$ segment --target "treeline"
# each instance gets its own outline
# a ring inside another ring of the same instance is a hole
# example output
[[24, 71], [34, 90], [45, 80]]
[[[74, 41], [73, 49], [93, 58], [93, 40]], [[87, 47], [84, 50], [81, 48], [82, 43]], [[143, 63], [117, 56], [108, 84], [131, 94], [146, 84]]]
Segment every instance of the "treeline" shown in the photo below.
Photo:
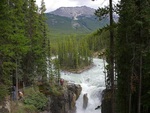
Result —
[[71, 70], [75, 71], [76, 70], [81, 69], [92, 64], [92, 60], [94, 56], [93, 56], [96, 51], [97, 55], [102, 51], [105, 51], [106, 48], [108, 48], [109, 38], [109, 32], [108, 27], [106, 27], [101, 29], [100, 29], [96, 31], [91, 34], [83, 35], [75, 35], [65, 36], [67, 35], [62, 36], [54, 37], [56, 38], [51, 37], [51, 50], [53, 55], [56, 56], [58, 55], [58, 60], [61, 69], [70, 70], [71, 72]]
[[[106, 56], [108, 64], [107, 70], [108, 69], [106, 85], [110, 85], [106, 87], [106, 88], [111, 91], [111, 95], [114, 100], [112, 98], [111, 102], [111, 106], [113, 106], [111, 109], [111, 113], [149, 113], [150, 111], [150, 56], [150, 20], [149, 22], [150, 14], [150, 1], [148, 0], [120, 0], [120, 4], [115, 5], [118, 7], [114, 7], [113, 11], [115, 11], [119, 16], [119, 23], [118, 21], [117, 26], [113, 24], [113, 25], [109, 27], [117, 32], [113, 31], [114, 35], [114, 46], [113, 50], [114, 66], [114, 74], [113, 81], [109, 72], [110, 70], [110, 60], [110, 49], [108, 45], [108, 52]], [[105, 7], [107, 8], [99, 8], [96, 12], [95, 14], [101, 18], [102, 17], [106, 14], [107, 15], [110, 11], [109, 7]], [[111, 89], [113, 84], [115, 85], [114, 89]]]
[[105, 28], [99, 29], [91, 34], [90, 34], [85, 37], [87, 41], [88, 45], [88, 47], [93, 53], [96, 52], [100, 52], [108, 48], [109, 44], [109, 31], [107, 27], [103, 27]]
[[55, 36], [54, 33], [52, 36], [52, 34], [48, 36], [51, 40], [51, 51], [53, 56], [57, 56], [58, 54], [58, 61], [60, 65], [60, 68], [65, 70], [76, 71], [79, 69], [83, 69], [83, 68], [92, 64], [92, 61], [93, 57], [97, 57], [101, 52], [105, 52], [106, 48], [108, 48], [109, 44], [109, 27], [105, 27], [101, 29], [99, 29], [90, 34], [81, 35], [79, 34], [65, 35], [59, 35]]
[[72, 36], [67, 36], [69, 37], [66, 37], [62, 39], [58, 42], [58, 59], [61, 69], [65, 69], [74, 70], [85, 68], [83, 67], [88, 66], [92, 63], [92, 54], [88, 47], [87, 40], [86, 40], [83, 38], [80, 39], [76, 37]]
[[9, 90], [13, 84], [17, 87], [21, 80], [25, 86], [28, 85], [33, 84], [34, 80], [40, 76], [43, 79], [45, 79], [47, 75], [47, 63], [50, 62], [50, 42], [47, 37], [47, 30], [44, 13], [46, 9], [45, 8], [44, 1], [42, 0], [41, 2], [41, 6], [38, 8], [35, 3], [35, 0], [1, 0], [0, 3], [0, 100], [4, 99], [4, 98], [9, 92], [8, 88]]

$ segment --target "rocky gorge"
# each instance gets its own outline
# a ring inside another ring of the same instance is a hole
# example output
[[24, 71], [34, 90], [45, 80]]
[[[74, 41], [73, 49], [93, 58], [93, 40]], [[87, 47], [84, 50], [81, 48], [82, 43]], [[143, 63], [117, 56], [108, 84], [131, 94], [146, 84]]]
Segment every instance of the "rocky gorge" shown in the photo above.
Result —
[[[59, 84], [56, 84], [58, 88], [57, 92], [58, 91], [62, 93], [58, 94], [55, 92], [56, 93], [52, 93], [46, 94], [48, 92], [45, 92], [46, 97], [47, 97], [49, 101], [45, 107], [43, 112], [30, 112], [31, 113], [101, 113], [101, 109], [95, 110], [96, 107], [100, 105], [101, 105], [101, 100], [103, 101], [102, 95], [101, 95], [103, 91], [105, 88], [104, 77], [105, 77], [103, 73], [104, 68], [103, 64], [103, 60], [96, 58], [94, 59], [93, 60], [94, 66], [88, 70], [85, 71], [81, 73], [77, 74], [69, 72], [62, 71], [61, 74], [61, 78], [65, 79], [64, 80], [64, 84], [63, 85]], [[88, 100], [85, 109], [83, 109], [84, 95], [86, 95]], [[47, 87], [45, 87], [45, 91], [47, 91], [49, 89], [53, 89], [51, 84]], [[1, 106], [0, 109], [3, 108], [6, 108], [6, 104], [4, 105], [0, 105]], [[9, 112], [1, 112], [1, 110], [0, 111], [0, 113], [11, 113], [7, 110]], [[102, 108], [103, 110], [105, 109], [102, 104]], [[7, 107], [7, 109], [10, 109], [10, 107]], [[23, 112], [25, 113], [29, 113], [29, 112]], [[12, 113], [16, 113], [18, 112], [14, 112]], [[41, 92], [43, 93], [44, 92], [40, 91]], [[8, 106], [10, 105], [8, 104], [7, 104]], [[40, 90], [40, 86], [39, 89]]]

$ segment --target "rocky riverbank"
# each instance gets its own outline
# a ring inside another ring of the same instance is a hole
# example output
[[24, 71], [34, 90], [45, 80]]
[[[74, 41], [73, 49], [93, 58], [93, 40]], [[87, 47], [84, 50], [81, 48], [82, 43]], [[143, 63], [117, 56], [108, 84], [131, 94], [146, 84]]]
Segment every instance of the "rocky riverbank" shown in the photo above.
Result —
[[90, 65], [82, 67], [84, 68], [76, 69], [61, 69], [65, 72], [69, 72], [73, 73], [80, 74], [85, 71], [86, 71], [95, 66], [96, 65], [92, 64]]

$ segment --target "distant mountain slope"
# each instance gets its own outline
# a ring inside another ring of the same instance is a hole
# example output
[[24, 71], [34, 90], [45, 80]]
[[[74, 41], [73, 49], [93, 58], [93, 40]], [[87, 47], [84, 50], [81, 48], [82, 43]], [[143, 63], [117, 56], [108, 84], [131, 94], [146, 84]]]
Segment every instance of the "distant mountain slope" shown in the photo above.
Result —
[[83, 34], [92, 32], [97, 29], [102, 27], [107, 24], [109, 20], [107, 18], [103, 20], [100, 22], [96, 16], [94, 14], [95, 10], [91, 8], [84, 6], [80, 7], [62, 7], [52, 12], [48, 13], [46, 13], [47, 21], [48, 25], [50, 29], [53, 33], [66, 34]]
[[49, 13], [52, 14], [66, 17], [73, 18], [75, 19], [76, 17], [81, 16], [93, 16], [95, 11], [95, 9], [84, 6], [80, 6], [82, 7], [63, 7], [59, 8], [56, 10], [52, 12]]

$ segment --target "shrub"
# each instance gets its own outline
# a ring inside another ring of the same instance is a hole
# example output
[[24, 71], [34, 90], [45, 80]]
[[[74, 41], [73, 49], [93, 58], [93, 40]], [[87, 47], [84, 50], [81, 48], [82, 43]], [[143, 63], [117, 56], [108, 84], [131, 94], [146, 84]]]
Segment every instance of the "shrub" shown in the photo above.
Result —
[[37, 111], [36, 107], [33, 105], [26, 105], [25, 104], [24, 109], [26, 112], [27, 113], [38, 113], [35, 111]]
[[59, 96], [62, 95], [62, 91], [61, 87], [57, 86], [53, 86], [55, 85], [51, 86], [51, 94], [55, 96]]
[[35, 106], [31, 105], [25, 105], [21, 106], [18, 106], [17, 112], [16, 110], [14, 113], [37, 113], [37, 110]]
[[39, 92], [35, 93], [31, 94], [33, 95], [28, 95], [28, 96], [24, 98], [24, 104], [28, 105], [32, 105], [36, 107], [37, 109], [41, 111], [44, 110], [45, 106], [46, 106], [48, 101], [47, 97], [43, 94]]

